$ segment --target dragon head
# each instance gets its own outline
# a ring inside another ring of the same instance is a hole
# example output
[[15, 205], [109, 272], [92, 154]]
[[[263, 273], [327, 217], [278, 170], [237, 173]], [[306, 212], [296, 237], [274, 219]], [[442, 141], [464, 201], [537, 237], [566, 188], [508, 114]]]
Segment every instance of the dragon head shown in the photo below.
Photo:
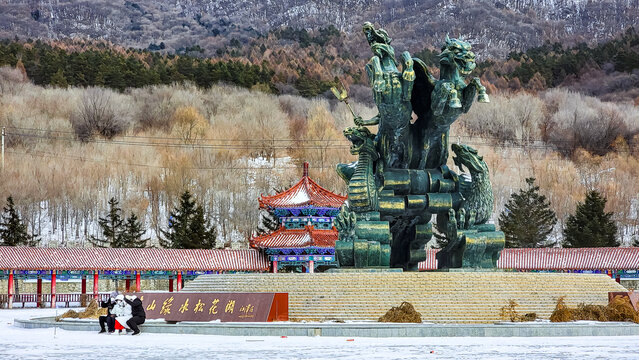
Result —
[[366, 127], [360, 126], [346, 128], [343, 132], [344, 136], [352, 143], [350, 150], [351, 154], [355, 155], [359, 154], [362, 150], [367, 144], [373, 148], [373, 140], [375, 136]]
[[478, 155], [478, 151], [467, 145], [452, 144], [451, 149], [455, 155], [453, 158], [455, 165], [462, 171], [464, 171], [464, 165], [472, 173], [488, 172], [488, 168], [486, 164], [483, 160], [483, 157]]
[[376, 43], [389, 45], [391, 43], [392, 39], [384, 29], [375, 29], [374, 25], [369, 22], [365, 22], [362, 28], [362, 30], [366, 37], [370, 46]]
[[444, 44], [441, 49], [442, 51], [439, 55], [441, 65], [456, 67], [460, 74], [467, 75], [471, 73], [476, 67], [475, 59], [475, 55], [471, 50], [471, 46], [469, 43], [459, 39], [451, 39], [447, 36]]

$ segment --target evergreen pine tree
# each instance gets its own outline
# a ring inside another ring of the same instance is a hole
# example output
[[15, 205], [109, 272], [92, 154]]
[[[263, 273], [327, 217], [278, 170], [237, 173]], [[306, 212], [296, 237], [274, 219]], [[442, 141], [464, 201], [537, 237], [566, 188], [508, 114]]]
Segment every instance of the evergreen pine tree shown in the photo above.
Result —
[[271, 233], [276, 230], [280, 228], [280, 223], [278, 218], [273, 212], [268, 210], [265, 210], [260, 212], [260, 222], [258, 226], [256, 231], [256, 235], [260, 236]]
[[205, 219], [203, 206], [199, 205], [196, 208], [195, 213], [189, 225], [189, 242], [185, 244], [184, 248], [203, 249], [211, 249], [216, 247], [216, 232], [215, 227], [210, 226], [209, 222]]
[[112, 247], [125, 248], [145, 248], [148, 240], [148, 238], [144, 239], [142, 237], [146, 231], [142, 226], [141, 222], [140, 222], [135, 214], [132, 211], [130, 215], [124, 223], [122, 234], [120, 238], [120, 241], [112, 244]]
[[505, 234], [507, 248], [531, 248], [552, 246], [554, 244], [548, 243], [548, 237], [551, 233], [557, 221], [555, 213], [550, 207], [550, 203], [544, 196], [539, 193], [540, 188], [534, 184], [535, 178], [526, 178], [526, 182], [528, 186], [526, 189], [520, 189], [518, 193], [513, 193], [505, 207], [504, 211], [499, 215], [499, 224], [501, 229]]
[[90, 235], [89, 240], [94, 246], [103, 248], [112, 247], [120, 247], [115, 245], [122, 244], [123, 226], [124, 222], [120, 214], [121, 210], [118, 206], [119, 202], [115, 198], [111, 198], [108, 203], [109, 205], [109, 211], [106, 217], [101, 217], [98, 221], [103, 233], [104, 238], [102, 239], [91, 236]]
[[50, 83], [51, 85], [59, 87], [64, 88], [68, 87], [68, 83], [62, 69], [58, 69], [58, 70], [51, 78]]
[[160, 246], [167, 248], [194, 249], [209, 249], [215, 247], [216, 233], [214, 227], [210, 227], [208, 221], [205, 220], [203, 206], [197, 206], [189, 191], [187, 190], [180, 196], [180, 203], [179, 207], [170, 212], [170, 219], [167, 231], [161, 230], [163, 238], [160, 238]]
[[604, 211], [607, 200], [598, 191], [594, 190], [588, 192], [583, 203], [578, 203], [575, 214], [569, 216], [564, 231], [564, 240], [562, 243], [563, 247], [569, 248], [588, 247], [618, 247], [620, 244], [616, 238], [617, 228], [612, 218], [613, 213]]
[[7, 199], [7, 206], [3, 208], [3, 213], [0, 219], [0, 245], [7, 246], [36, 246], [39, 240], [36, 236], [28, 234], [27, 227], [22, 221], [17, 211], [12, 197], [10, 195]]

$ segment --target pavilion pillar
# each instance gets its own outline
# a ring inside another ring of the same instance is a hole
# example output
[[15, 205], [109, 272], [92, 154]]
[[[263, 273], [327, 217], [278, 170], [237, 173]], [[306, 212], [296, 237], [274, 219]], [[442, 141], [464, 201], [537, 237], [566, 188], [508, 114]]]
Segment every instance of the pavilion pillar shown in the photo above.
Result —
[[93, 295], [94, 299], [98, 300], [99, 294], [99, 282], [98, 284], [99, 278], [99, 271], [97, 270], [94, 271], [93, 290]]
[[56, 306], [56, 272], [55, 270], [51, 270], [51, 304], [51, 308], [55, 308]]
[[172, 275], [169, 275], [169, 292], [173, 292], [173, 282], [174, 280]]
[[179, 271], [177, 273], [177, 290], [178, 292], [181, 291], [182, 287], [182, 273], [183, 272]]
[[128, 292], [131, 286], [131, 280], [127, 277], [125, 280], [125, 292]]
[[308, 273], [314, 273], [314, 260], [310, 260], [309, 263], [308, 269]]
[[141, 290], [141, 274], [139, 270], [137, 271], [136, 272], [136, 292], [138, 292], [138, 294]]
[[272, 271], [273, 273], [277, 273], [278, 271], [278, 262], [277, 260], [273, 260], [272, 265]]
[[8, 285], [8, 308], [11, 309], [13, 308], [14, 285], [14, 270], [10, 270], [9, 272]]
[[82, 275], [81, 282], [81, 306], [86, 306], [86, 302], [87, 286], [87, 280], [85, 275]]
[[43, 307], [42, 306], [42, 277], [39, 275], [37, 279], [36, 298], [36, 306], [39, 308]]

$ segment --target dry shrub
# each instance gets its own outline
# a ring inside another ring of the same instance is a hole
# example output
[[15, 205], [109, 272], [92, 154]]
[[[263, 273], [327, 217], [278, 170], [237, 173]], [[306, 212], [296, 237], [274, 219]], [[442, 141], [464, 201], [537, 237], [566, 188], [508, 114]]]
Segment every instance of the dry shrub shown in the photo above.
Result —
[[631, 106], [623, 104], [606, 103], [596, 98], [560, 89], [553, 89], [546, 92], [542, 98], [546, 101], [546, 119], [549, 123], [548, 127], [553, 129], [548, 134], [547, 141], [556, 146], [561, 153], [568, 156], [579, 148], [583, 148], [594, 154], [603, 155], [613, 150], [611, 144], [620, 136], [626, 139], [632, 138], [639, 130], [639, 124], [635, 121], [639, 115], [639, 111]]
[[173, 114], [174, 106], [172, 102], [174, 94], [173, 89], [167, 86], [155, 86], [139, 89], [134, 89], [131, 93], [135, 106], [134, 120], [137, 122], [136, 126], [141, 129], [159, 129], [167, 131], [171, 128], [171, 115]]
[[639, 132], [639, 124], [636, 120], [639, 115], [639, 110], [631, 105], [603, 102], [596, 98], [562, 89], [551, 89], [538, 96], [523, 92], [512, 95], [493, 95], [489, 104], [475, 104], [468, 113], [462, 116], [460, 120], [470, 133], [484, 137], [488, 135], [498, 142], [514, 142], [522, 144], [535, 140], [541, 140], [552, 145], [565, 156], [570, 156], [580, 147], [596, 154], [603, 155], [613, 150], [611, 144], [619, 137], [629, 140]]
[[505, 96], [501, 95], [491, 97], [491, 102], [486, 104], [474, 104], [469, 112], [460, 119], [472, 134], [484, 136], [488, 135], [503, 141], [513, 141], [519, 143], [525, 143], [535, 139], [539, 139], [544, 110], [544, 105], [541, 99], [528, 93], [521, 92], [514, 95]]
[[56, 318], [56, 321], [60, 321], [60, 319], [65, 318], [79, 318], [79, 313], [74, 310], [69, 310], [64, 313]]
[[97, 300], [93, 299], [89, 304], [84, 311], [78, 312], [73, 310], [69, 310], [56, 318], [56, 321], [59, 321], [64, 318], [97, 318], [107, 314], [107, 308], [100, 308], [98, 304]]
[[639, 315], [632, 306], [628, 297], [617, 296], [605, 306], [599, 305], [592, 305], [580, 304], [575, 308], [570, 308], [566, 306], [564, 297], [560, 297], [557, 302], [556, 308], [550, 318], [550, 322], [564, 322], [581, 320], [606, 321], [631, 321], [639, 324]]
[[204, 117], [199, 113], [197, 109], [191, 106], [181, 106], [176, 109], [173, 115], [173, 133], [186, 143], [193, 144], [199, 139], [203, 138], [208, 127], [208, 124]]
[[128, 97], [114, 93], [113, 91], [102, 88], [87, 88], [77, 109], [71, 115], [71, 123], [78, 138], [84, 141], [90, 140], [94, 135], [99, 135], [109, 139], [126, 131], [130, 125], [130, 121], [128, 111]]
[[615, 296], [611, 302], [607, 305], [606, 314], [608, 318], [608, 321], [631, 321], [635, 323], [639, 323], [639, 315], [634, 309], [628, 297]]
[[536, 313], [527, 313], [524, 315], [519, 315], [516, 309], [518, 305], [516, 301], [512, 299], [508, 299], [508, 305], [501, 308], [500, 316], [502, 320], [514, 322], [521, 322], [534, 321], [538, 318]]
[[502, 307], [500, 313], [500, 317], [504, 320], [508, 320], [512, 322], [516, 322], [519, 317], [517, 313], [516, 308], [518, 305], [516, 301], [512, 299], [508, 299], [508, 305]]
[[0, 68], [0, 95], [9, 94], [14, 94], [19, 92], [22, 88], [28, 81], [25, 74], [21, 73], [20, 69], [4, 66]]
[[561, 296], [557, 301], [556, 307], [550, 317], [550, 322], [564, 322], [571, 321], [573, 316], [572, 309], [568, 308], [565, 303], [565, 296]]
[[236, 149], [235, 156], [247, 156], [252, 158], [263, 157], [268, 160], [285, 155], [286, 149], [281, 140], [287, 140], [289, 133], [288, 119], [286, 114], [282, 109], [276, 97], [272, 95], [229, 87], [212, 87], [207, 94], [218, 102], [215, 110], [210, 116], [211, 132], [215, 138], [224, 140], [230, 149]]
[[407, 302], [402, 302], [399, 307], [393, 307], [384, 315], [379, 318], [377, 322], [409, 323], [421, 323], [422, 321], [421, 314], [415, 310], [414, 306]]
[[579, 304], [576, 309], [572, 311], [572, 315], [575, 320], [584, 320], [605, 321], [609, 321], [606, 312], [606, 307], [602, 305], [591, 305]]

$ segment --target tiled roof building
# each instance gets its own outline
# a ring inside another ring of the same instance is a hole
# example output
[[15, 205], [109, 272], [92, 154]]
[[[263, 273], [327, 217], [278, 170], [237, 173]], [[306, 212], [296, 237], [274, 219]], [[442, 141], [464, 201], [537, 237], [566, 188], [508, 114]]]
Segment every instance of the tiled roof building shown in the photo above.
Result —
[[339, 214], [339, 210], [345, 201], [346, 197], [332, 192], [320, 186], [308, 176], [308, 163], [304, 163], [303, 175], [299, 182], [290, 188], [272, 196], [261, 196], [259, 200], [260, 208], [270, 212], [278, 218], [280, 228], [269, 234], [252, 237], [250, 243], [253, 248], [260, 249], [267, 255], [272, 264], [273, 271], [277, 272], [278, 268], [286, 266], [303, 267], [308, 272], [313, 272], [315, 267], [320, 265], [335, 266], [334, 246], [339, 234], [333, 225], [334, 218]]
[[[500, 257], [497, 263], [497, 268], [518, 271], [549, 271], [572, 272], [605, 272], [610, 274], [615, 273], [624, 277], [639, 277], [639, 247], [603, 247], [601, 248], [512, 248], [502, 250]], [[427, 260], [419, 263], [419, 271], [425, 271], [438, 269], [435, 255], [439, 250], [430, 248], [427, 252]]]

